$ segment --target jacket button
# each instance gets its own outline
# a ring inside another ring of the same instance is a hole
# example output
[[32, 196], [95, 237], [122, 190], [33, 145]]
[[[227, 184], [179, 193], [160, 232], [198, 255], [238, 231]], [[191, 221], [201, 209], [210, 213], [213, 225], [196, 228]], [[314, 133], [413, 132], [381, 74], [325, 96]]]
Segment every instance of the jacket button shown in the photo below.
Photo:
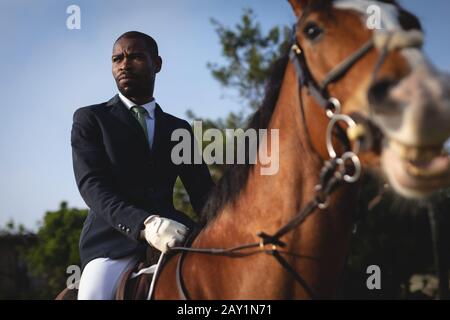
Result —
[[119, 223], [118, 226], [120, 228], [122, 228], [122, 224]]
[[130, 231], [130, 228], [127, 228], [126, 231], [126, 233], [130, 233], [131, 229]]

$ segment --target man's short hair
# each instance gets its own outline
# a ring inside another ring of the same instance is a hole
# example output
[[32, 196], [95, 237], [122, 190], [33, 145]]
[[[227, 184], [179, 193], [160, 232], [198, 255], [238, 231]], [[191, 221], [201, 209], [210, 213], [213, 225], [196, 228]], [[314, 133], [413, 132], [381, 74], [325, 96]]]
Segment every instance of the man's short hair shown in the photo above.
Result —
[[114, 44], [115, 45], [119, 40], [123, 38], [130, 39], [140, 39], [145, 42], [146, 46], [147, 46], [152, 58], [155, 59], [159, 56], [158, 50], [158, 46], [155, 40], [150, 36], [144, 33], [136, 31], [130, 31], [125, 33], [118, 37]]

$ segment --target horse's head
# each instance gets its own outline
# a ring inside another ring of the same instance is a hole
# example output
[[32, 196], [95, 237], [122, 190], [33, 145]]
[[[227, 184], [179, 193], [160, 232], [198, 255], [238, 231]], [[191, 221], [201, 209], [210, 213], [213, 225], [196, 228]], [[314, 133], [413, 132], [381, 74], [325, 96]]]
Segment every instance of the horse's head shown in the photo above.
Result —
[[436, 71], [425, 58], [421, 48], [423, 34], [418, 19], [393, 1], [345, 0], [289, 0], [298, 18], [295, 37], [298, 47], [294, 49], [297, 60], [297, 69], [302, 69], [300, 78], [318, 103], [324, 105], [333, 97], [333, 108], [340, 107], [340, 113], [349, 115], [358, 122], [365, 123], [366, 130], [360, 134], [363, 147], [361, 157], [364, 166], [381, 173], [399, 194], [412, 198], [421, 198], [450, 185], [450, 163], [448, 154], [444, 152], [444, 145], [450, 134], [450, 77]]

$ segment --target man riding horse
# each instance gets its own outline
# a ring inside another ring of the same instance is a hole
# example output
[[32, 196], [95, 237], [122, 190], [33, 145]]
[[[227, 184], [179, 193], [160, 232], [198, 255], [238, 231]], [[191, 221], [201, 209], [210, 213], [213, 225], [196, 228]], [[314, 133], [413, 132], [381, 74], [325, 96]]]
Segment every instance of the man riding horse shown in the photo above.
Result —
[[[199, 213], [213, 184], [208, 168], [204, 163], [197, 164], [193, 162], [176, 165], [171, 160], [171, 152], [174, 143], [171, 139], [172, 131], [183, 128], [193, 134], [190, 125], [185, 121], [164, 112], [153, 97], [155, 75], [161, 70], [162, 60], [158, 53], [158, 46], [153, 38], [145, 34], [133, 31], [121, 35], [114, 44], [112, 58], [112, 71], [119, 93], [107, 102], [78, 109], [74, 114], [71, 139], [73, 154], [73, 164], [76, 181], [81, 195], [90, 209], [82, 231], [80, 242], [80, 254], [83, 270], [79, 286], [78, 299], [113, 299], [120, 276], [144, 257], [148, 244], [162, 252], [183, 242], [188, 232], [193, 229], [195, 223], [184, 214], [174, 209], [173, 200], [174, 183], [179, 175], [188, 193], [194, 210]], [[198, 151], [193, 145], [191, 155]]]
[[[450, 133], [450, 78], [432, 67], [422, 53], [423, 33], [418, 19], [391, 0], [289, 0], [297, 19], [290, 49], [275, 65], [264, 102], [250, 122], [250, 129], [279, 130], [279, 141], [270, 140], [257, 146], [268, 151], [279, 150], [279, 171], [273, 175], [259, 175], [262, 162], [234, 168], [227, 173], [209, 198], [203, 213], [205, 226], [191, 242], [189, 248], [176, 248], [177, 254], [164, 265], [154, 286], [154, 298], [159, 299], [294, 299], [329, 298], [335, 295], [347, 256], [362, 174], [370, 174], [389, 183], [394, 191], [406, 198], [422, 199], [450, 185], [450, 156], [442, 148]], [[89, 274], [99, 276], [96, 265], [115, 277], [131, 260], [130, 255], [138, 253], [140, 228], [148, 242], [163, 251], [169, 237], [171, 246], [183, 238], [170, 230], [185, 233], [186, 229], [179, 224], [153, 216], [158, 215], [178, 221], [190, 228], [183, 215], [174, 215], [169, 207], [174, 178], [179, 172], [197, 209], [203, 205], [202, 201], [212, 184], [205, 166], [173, 166], [169, 160], [170, 142], [165, 143], [170, 131], [178, 127], [189, 127], [184, 122], [170, 118], [155, 107], [156, 126], [154, 140], [150, 139], [150, 149], [139, 125], [125, 106], [152, 103], [154, 74], [160, 70], [160, 60], [153, 54], [142, 58], [144, 42], [123, 37], [114, 46], [113, 70], [121, 95], [106, 104], [80, 109], [75, 115], [73, 138], [75, 172], [80, 190], [91, 210], [82, 234], [81, 248], [84, 270], [79, 291], [85, 291], [83, 280], [90, 281]], [[383, 14], [380, 29], [372, 30], [366, 24], [367, 9], [375, 4]], [[197, 189], [187, 182], [194, 178], [202, 184]], [[147, 136], [151, 135], [154, 127], [147, 125]], [[111, 298], [112, 289], [108, 289], [106, 298]], [[138, 86], [152, 82], [151, 88]], [[120, 267], [109, 267], [112, 261]], [[159, 227], [169, 225], [165, 232]]]

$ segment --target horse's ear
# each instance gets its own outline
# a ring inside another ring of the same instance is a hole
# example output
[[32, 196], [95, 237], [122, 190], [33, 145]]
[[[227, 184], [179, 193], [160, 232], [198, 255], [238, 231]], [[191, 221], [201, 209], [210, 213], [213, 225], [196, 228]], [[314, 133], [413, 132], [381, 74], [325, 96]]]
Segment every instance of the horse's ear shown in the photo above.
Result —
[[288, 0], [291, 5], [294, 12], [297, 17], [299, 17], [301, 14], [306, 5], [308, 4], [309, 0]]

